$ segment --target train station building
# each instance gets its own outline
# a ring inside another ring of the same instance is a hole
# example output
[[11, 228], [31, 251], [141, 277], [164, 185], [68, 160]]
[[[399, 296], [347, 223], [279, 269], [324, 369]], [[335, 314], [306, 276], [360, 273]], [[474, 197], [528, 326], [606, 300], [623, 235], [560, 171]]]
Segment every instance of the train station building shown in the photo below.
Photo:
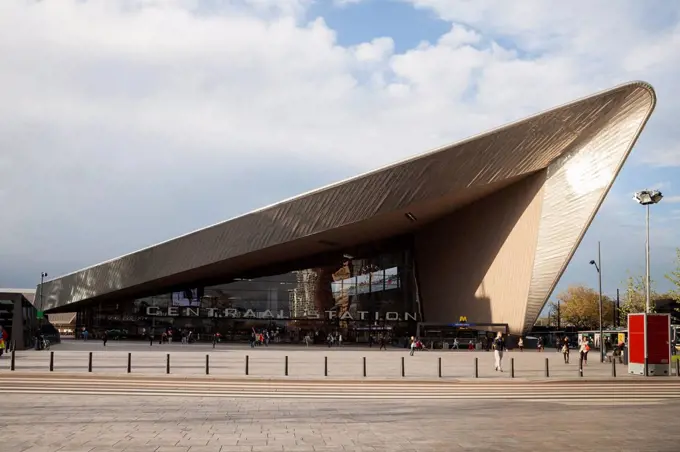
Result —
[[109, 330], [134, 338], [146, 331], [189, 329], [198, 334], [219, 333], [237, 341], [260, 327], [275, 328], [282, 340], [298, 340], [305, 331], [341, 331], [347, 341], [363, 342], [376, 331], [396, 336], [414, 335], [420, 323], [458, 324], [505, 324], [510, 333], [521, 334], [533, 325], [565, 269], [652, 112], [656, 101], [653, 89], [644, 82], [633, 82], [584, 98], [459, 142], [252, 212], [235, 218], [48, 281], [37, 288], [40, 306], [46, 313], [76, 312], [76, 329], [86, 328], [92, 333]]

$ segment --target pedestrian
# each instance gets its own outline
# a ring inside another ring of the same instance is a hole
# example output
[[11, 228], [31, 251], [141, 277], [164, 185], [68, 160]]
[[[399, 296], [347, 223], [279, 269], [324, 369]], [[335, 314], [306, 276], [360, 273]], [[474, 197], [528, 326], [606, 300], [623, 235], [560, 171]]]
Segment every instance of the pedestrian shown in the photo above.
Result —
[[153, 340], [154, 338], [153, 331], [154, 330], [150, 329], [148, 334], [149, 344], [151, 347], [153, 344]]
[[495, 370], [498, 371], [503, 372], [502, 365], [502, 361], [505, 348], [505, 340], [503, 336], [502, 332], [498, 332], [496, 337], [493, 342], [492, 346], [494, 351], [495, 365]]
[[590, 349], [589, 340], [586, 336], [582, 336], [582, 338], [580, 342], [579, 352], [580, 360], [580, 367], [582, 370], [583, 364], [587, 365], [587, 356], [588, 352]]
[[520, 337], [518, 342], [518, 346], [520, 350], [520, 352], [523, 352], [524, 346], [524, 341], [522, 337]]
[[562, 348], [561, 350], [564, 358], [564, 362], [565, 364], [569, 364], [569, 359], [570, 355], [568, 338], [566, 336], [562, 342]]
[[411, 337], [410, 352], [410, 356], [413, 356], [415, 352], [416, 346], [416, 341], [414, 337]]
[[102, 336], [103, 346], [106, 346], [108, 339], [108, 335], [106, 331], [104, 331]]

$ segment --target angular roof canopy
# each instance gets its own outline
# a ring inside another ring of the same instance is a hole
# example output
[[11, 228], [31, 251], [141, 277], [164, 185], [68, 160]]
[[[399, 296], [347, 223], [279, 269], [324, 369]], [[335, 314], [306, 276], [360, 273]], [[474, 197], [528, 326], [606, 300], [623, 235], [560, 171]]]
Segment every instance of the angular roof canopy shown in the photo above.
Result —
[[[247, 271], [405, 233], [539, 171], [547, 171], [543, 209], [526, 320], [533, 323], [585, 232], [657, 102], [652, 87], [644, 82], [632, 82], [567, 104], [468, 139], [368, 173], [317, 190], [103, 263], [45, 282], [44, 286], [45, 310], [67, 310], [70, 303], [123, 296], [137, 296], [205, 283], [218, 283]], [[405, 213], [412, 213], [418, 221], [409, 221]], [[564, 221], [571, 216], [576, 219], [569, 225]], [[566, 226], [574, 229], [563, 237]]]

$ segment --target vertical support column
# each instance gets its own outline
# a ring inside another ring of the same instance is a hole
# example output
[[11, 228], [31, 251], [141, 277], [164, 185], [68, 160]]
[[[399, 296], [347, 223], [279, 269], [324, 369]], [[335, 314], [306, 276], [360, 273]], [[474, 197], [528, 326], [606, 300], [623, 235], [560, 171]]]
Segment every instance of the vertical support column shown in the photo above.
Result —
[[405, 361], [404, 357], [401, 357], [401, 376], [404, 377], [405, 377]]
[[249, 375], [249, 357], [247, 354], [245, 357], [245, 374], [246, 376]]
[[93, 352], [89, 352], [88, 361], [88, 372], [92, 372], [93, 366]]
[[127, 373], [131, 373], [131, 353], [128, 353], [127, 362]]
[[515, 357], [511, 358], [511, 378], [515, 378], [515, 371], [514, 358]]
[[549, 358], [545, 358], [545, 377], [548, 378], [549, 378], [550, 375], [549, 370]]
[[170, 374], [170, 356], [169, 352], [166, 356], [166, 373], [169, 374]]
[[366, 361], [366, 357], [363, 357], [363, 377], [366, 377], [367, 375]]
[[288, 376], [288, 357], [286, 354], [285, 359], [284, 375], [287, 376]]
[[479, 358], [475, 357], [474, 362], [474, 378], [478, 378], [479, 377], [478, 366], [478, 359]]
[[206, 375], [209, 375], [209, 354], [206, 354], [205, 365], [205, 371]]
[[327, 377], [328, 375], [328, 360], [326, 355], [324, 358], [324, 377]]
[[54, 352], [52, 351], [50, 351], [50, 355], [49, 370], [51, 373], [54, 369]]
[[442, 360], [440, 356], [438, 359], [438, 377], [441, 378], [442, 378]]

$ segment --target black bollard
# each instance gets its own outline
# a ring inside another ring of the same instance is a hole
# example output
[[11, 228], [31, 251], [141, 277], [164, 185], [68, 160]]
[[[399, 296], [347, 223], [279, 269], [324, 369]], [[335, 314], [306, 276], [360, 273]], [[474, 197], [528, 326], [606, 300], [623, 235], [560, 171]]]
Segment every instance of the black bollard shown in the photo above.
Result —
[[479, 377], [478, 366], [478, 358], [476, 357], [474, 361], [474, 378], [478, 378]]
[[285, 359], [285, 365], [284, 372], [285, 376], [288, 376], [288, 357], [286, 354]]
[[249, 375], [249, 357], [247, 354], [245, 357], [245, 375]]
[[440, 356], [438, 359], [438, 377], [441, 378], [442, 376], [442, 361]]
[[170, 374], [170, 354], [167, 354], [166, 357], [166, 374]]
[[51, 373], [54, 369], [54, 352], [52, 351], [50, 353], [50, 357], [49, 370]]
[[328, 362], [327, 357], [324, 357], [324, 376], [327, 377], [328, 375]]
[[401, 359], [401, 376], [404, 377], [405, 377], [405, 361], [403, 356]]
[[127, 366], [127, 373], [131, 373], [131, 353], [128, 353]]
[[583, 377], [583, 356], [584, 355], [580, 354], [579, 361], [579, 376], [582, 377]]
[[88, 372], [92, 372], [93, 364], [93, 352], [89, 352], [88, 367]]
[[545, 358], [545, 376], [547, 379], [550, 375], [549, 372], [549, 359], [547, 358]]
[[510, 362], [511, 366], [511, 378], [515, 378], [515, 373], [514, 358], [511, 358]]
[[616, 377], [616, 361], [613, 356], [612, 359], [612, 368], [611, 375], [612, 377]]
[[11, 353], [11, 357], [10, 370], [13, 371], [15, 370], [15, 350], [13, 349]]
[[679, 377], [680, 377], [680, 359], [679, 359], [675, 361], [676, 367], [676, 376]]
[[207, 375], [209, 375], [209, 356], [210, 355], [206, 354], [205, 369], [206, 376]]
[[366, 361], [366, 357], [363, 357], [363, 377], [365, 377], [367, 376]]

